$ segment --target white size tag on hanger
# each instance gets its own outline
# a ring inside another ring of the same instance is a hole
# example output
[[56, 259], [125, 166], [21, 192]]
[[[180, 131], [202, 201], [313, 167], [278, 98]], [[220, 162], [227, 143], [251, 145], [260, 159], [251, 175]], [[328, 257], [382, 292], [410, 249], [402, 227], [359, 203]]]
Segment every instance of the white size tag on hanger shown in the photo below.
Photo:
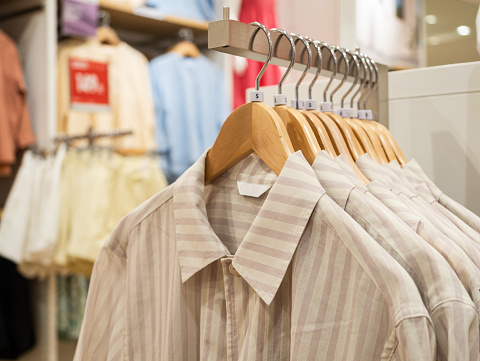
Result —
[[372, 110], [368, 109], [366, 111], [366, 119], [369, 120], [373, 120], [373, 114]]
[[333, 106], [332, 102], [322, 102], [320, 105], [320, 110], [323, 112], [332, 112], [333, 110]]
[[305, 104], [305, 109], [310, 110], [316, 110], [318, 108], [318, 104], [316, 100], [313, 100], [309, 99], [311, 100], [306, 100], [304, 106]]
[[292, 99], [291, 102], [291, 107], [295, 109], [304, 109], [304, 101], [300, 99]]
[[264, 92], [262, 91], [252, 91], [250, 94], [250, 101], [253, 102], [263, 102], [264, 100]]
[[271, 188], [271, 185], [256, 184], [248, 183], [240, 181], [237, 181], [238, 193], [239, 191], [240, 195], [258, 198], [268, 190]]
[[349, 117], [349, 109], [347, 108], [340, 108], [336, 110], [335, 113], [345, 118], [345, 117]]
[[349, 117], [352, 118], [358, 118], [358, 110], [355, 108], [349, 108]]
[[358, 119], [362, 120], [366, 120], [367, 119], [366, 116], [366, 110], [362, 109], [361, 109], [359, 110], [358, 111]]
[[280, 105], [285, 105], [289, 102], [287, 100], [287, 96], [282, 94], [277, 94], [279, 95], [274, 95], [274, 104], [275, 106]]

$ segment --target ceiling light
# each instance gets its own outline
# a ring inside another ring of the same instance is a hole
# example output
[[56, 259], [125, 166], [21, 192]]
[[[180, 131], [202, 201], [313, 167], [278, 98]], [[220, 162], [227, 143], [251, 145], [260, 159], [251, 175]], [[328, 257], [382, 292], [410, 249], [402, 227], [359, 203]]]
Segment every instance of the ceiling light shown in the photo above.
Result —
[[436, 24], [437, 22], [437, 16], [436, 16], [432, 14], [428, 15], [426, 15], [425, 18], [425, 22], [430, 25]]
[[471, 31], [471, 28], [468, 26], [462, 25], [457, 27], [456, 30], [458, 34], [458, 35], [462, 36], [466, 36], [470, 35]]

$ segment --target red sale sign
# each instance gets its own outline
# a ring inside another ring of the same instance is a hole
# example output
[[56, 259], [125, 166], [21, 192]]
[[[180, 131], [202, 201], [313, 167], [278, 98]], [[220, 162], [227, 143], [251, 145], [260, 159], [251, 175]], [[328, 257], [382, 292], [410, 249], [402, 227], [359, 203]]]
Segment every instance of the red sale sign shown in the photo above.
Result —
[[97, 62], [79, 59], [69, 58], [70, 78], [70, 91], [72, 108], [92, 111], [107, 110], [109, 106], [108, 81], [108, 67], [107, 63]]

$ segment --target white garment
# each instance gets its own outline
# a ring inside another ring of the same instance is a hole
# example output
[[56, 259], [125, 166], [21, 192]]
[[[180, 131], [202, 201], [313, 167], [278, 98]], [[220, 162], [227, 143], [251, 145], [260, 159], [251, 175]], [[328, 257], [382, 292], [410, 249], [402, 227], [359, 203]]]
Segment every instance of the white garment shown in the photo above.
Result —
[[30, 223], [29, 230], [20, 266], [20, 270], [26, 277], [43, 276], [47, 276], [49, 267], [52, 265], [57, 242], [59, 229], [61, 193], [61, 173], [66, 151], [66, 147], [63, 143], [57, 151], [56, 156], [42, 159], [35, 174], [35, 184], [34, 184], [32, 213]]
[[6, 203], [0, 226], [0, 255], [5, 258], [13, 262], [18, 263], [21, 261], [24, 247], [27, 238], [31, 215], [33, 209], [32, 204], [33, 188], [37, 166], [39, 159], [35, 157], [31, 151], [26, 151], [23, 158], [22, 163]]

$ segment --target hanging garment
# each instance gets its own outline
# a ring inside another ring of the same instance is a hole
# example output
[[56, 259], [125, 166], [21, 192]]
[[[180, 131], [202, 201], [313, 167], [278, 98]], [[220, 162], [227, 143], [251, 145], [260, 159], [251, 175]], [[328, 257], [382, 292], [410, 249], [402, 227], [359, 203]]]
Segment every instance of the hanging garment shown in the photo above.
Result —
[[[440, 232], [420, 213], [408, 208], [396, 195], [389, 190], [388, 186], [377, 180], [371, 182], [366, 186], [368, 190], [365, 194], [370, 195], [382, 203], [401, 219], [424, 240], [440, 253], [447, 261], [465, 288], [474, 304], [477, 311], [480, 311], [480, 271], [463, 250], [454, 242]], [[342, 170], [344, 175], [357, 187], [365, 187], [343, 156], [342, 155], [335, 158], [335, 162]]]
[[146, 4], [149, 6], [157, 9], [165, 15], [187, 18], [196, 20], [211, 21], [215, 20], [215, 8], [213, 0], [178, 0], [174, 1], [168, 0], [146, 0]]
[[[453, 214], [455, 215], [471, 227], [478, 233], [480, 232], [480, 219], [477, 215], [442, 192], [428, 177], [420, 166], [415, 160], [411, 160], [401, 169], [413, 186], [418, 186], [425, 182], [431, 194], [436, 200]], [[419, 189], [419, 193], [428, 195], [428, 193], [422, 192]]]
[[[276, 0], [243, 0], [239, 16], [239, 21], [244, 23], [259, 22], [264, 25], [267, 29], [276, 28], [278, 24], [276, 5]], [[235, 71], [233, 76], [234, 86], [233, 106], [236, 108], [246, 103], [245, 94], [246, 96], [246, 89], [253, 87], [255, 83], [255, 80], [263, 65], [261, 62], [248, 59], [245, 66]], [[281, 77], [279, 67], [270, 65], [260, 80], [260, 86], [277, 85]], [[261, 33], [256, 36], [263, 36]]]
[[[125, 217], [104, 245], [96, 262], [90, 286], [84, 322], [75, 356], [75, 361], [95, 359], [110, 360], [125, 358], [137, 360], [211, 359], [220, 360], [266, 359], [271, 360], [372, 360], [376, 358], [402, 360], [435, 360], [435, 337], [430, 317], [412, 280], [400, 265], [326, 194], [305, 158], [298, 151], [289, 157], [280, 175], [276, 176], [257, 155], [250, 155], [210, 184], [204, 185], [206, 153], [174, 183]], [[242, 196], [238, 189], [239, 182], [248, 188], [262, 188], [265, 192], [258, 197]]]
[[[95, 144], [103, 146], [109, 146], [119, 150], [140, 153], [156, 149], [154, 138], [154, 116], [152, 99], [148, 76], [148, 62], [144, 55], [123, 42], [117, 45], [109, 45], [100, 43], [95, 37], [85, 41], [73, 40], [64, 41], [59, 44], [58, 61], [58, 132], [77, 135], [86, 133], [90, 127], [96, 132], [107, 132], [113, 129], [130, 130], [134, 133], [127, 137], [99, 139]], [[87, 111], [80, 108], [73, 108], [71, 103], [70, 74], [69, 61], [73, 59], [107, 64], [109, 110]], [[82, 146], [86, 145], [86, 141], [79, 140], [71, 144]]]
[[35, 137], [33, 132], [31, 126], [26, 97], [27, 92], [19, 57], [18, 51], [14, 42], [4, 32], [0, 30], [0, 48], [2, 50], [0, 54], [0, 176], [6, 176], [10, 175], [12, 166], [15, 162], [16, 154], [17, 150], [25, 148], [35, 143]]
[[382, 167], [375, 161], [365, 154], [360, 157], [357, 161], [357, 165], [369, 180], [378, 180], [387, 185], [390, 191], [399, 196], [406, 206], [420, 213], [442, 233], [454, 242], [468, 255], [471, 260], [475, 263], [476, 267], [480, 269], [480, 245], [474, 242], [444, 217], [433, 209], [424, 199], [418, 196], [412, 189], [399, 182], [397, 177], [393, 174], [388, 174], [388, 168]]
[[[322, 151], [317, 156], [312, 166], [320, 182], [330, 197], [339, 205], [381, 245], [407, 271], [414, 281], [431, 316], [436, 336], [437, 350], [437, 360], [476, 360], [480, 359], [479, 330], [479, 323], [475, 306], [458, 278], [442, 255], [426, 243], [399, 218], [382, 204], [365, 194], [369, 190], [364, 186], [356, 185], [343, 175], [343, 171], [326, 151]], [[459, 318], [465, 322], [459, 323]]]
[[212, 146], [224, 121], [228, 116], [231, 110], [224, 84], [224, 80], [221, 69], [205, 56], [201, 55], [197, 57], [184, 57], [175, 52], [169, 52], [152, 60], [150, 64], [150, 74], [154, 98], [156, 127], [155, 132], [159, 151], [162, 155], [161, 164], [164, 173], [170, 183], [174, 181], [200, 157], [206, 149]]

